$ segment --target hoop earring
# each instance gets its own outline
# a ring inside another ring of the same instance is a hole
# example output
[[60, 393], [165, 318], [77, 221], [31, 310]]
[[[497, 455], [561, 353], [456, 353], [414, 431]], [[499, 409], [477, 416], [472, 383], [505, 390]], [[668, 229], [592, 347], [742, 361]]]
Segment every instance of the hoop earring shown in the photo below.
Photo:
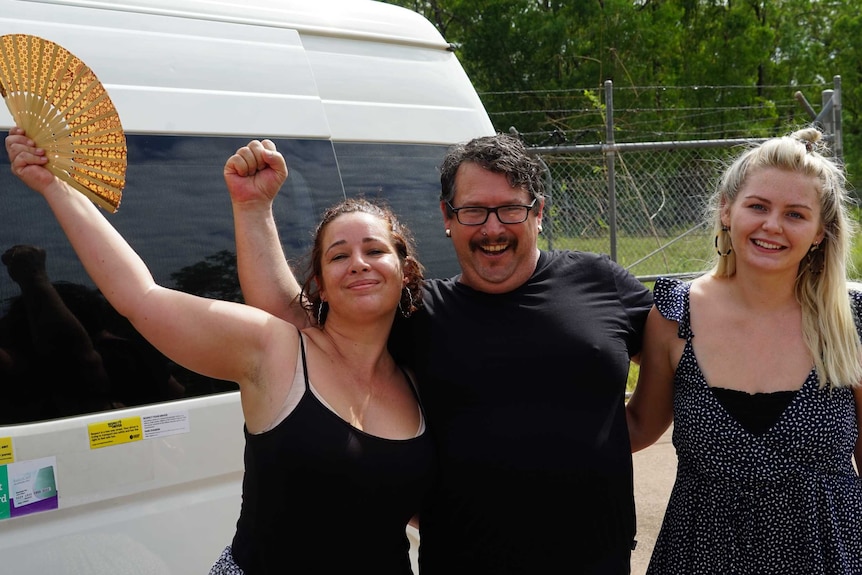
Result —
[[821, 274], [825, 266], [825, 253], [819, 251], [820, 245], [818, 244], [812, 244], [807, 255], [808, 259], [808, 267], [811, 274], [816, 275]]
[[408, 318], [412, 315], [414, 306], [415, 304], [411, 292], [406, 285], [403, 290], [406, 290], [408, 305], [406, 310], [402, 307], [403, 293], [401, 298], [399, 300], [398, 307], [403, 317]]
[[323, 325], [324, 315], [323, 309], [326, 302], [322, 301], [321, 301], [318, 306], [318, 310], [317, 315], [318, 326], [322, 326]]
[[[716, 233], [714, 241], [714, 245], [717, 253], [720, 257], [725, 257], [729, 256], [732, 252], [732, 246], [728, 233], [730, 229], [729, 227], [723, 225], [720, 232]], [[727, 236], [729, 237], [722, 237], [722, 244], [727, 245], [727, 249], [723, 251], [719, 246], [719, 235], [723, 236]]]

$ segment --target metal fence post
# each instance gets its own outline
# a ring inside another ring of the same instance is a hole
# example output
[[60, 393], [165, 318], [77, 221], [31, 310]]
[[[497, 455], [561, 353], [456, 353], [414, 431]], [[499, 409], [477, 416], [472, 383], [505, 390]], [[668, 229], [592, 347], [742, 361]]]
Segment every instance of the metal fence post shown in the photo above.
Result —
[[[833, 140], [835, 132], [834, 119], [834, 89], [828, 89], [821, 92], [821, 107], [822, 111], [818, 116], [819, 123], [829, 139]], [[830, 143], [834, 150], [835, 143], [832, 141]]]
[[840, 74], [833, 77], [834, 90], [832, 96], [832, 119], [833, 129], [832, 133], [833, 137], [833, 154], [836, 159], [843, 162], [843, 131], [841, 119], [842, 109], [841, 80]]
[[607, 167], [607, 181], [609, 205], [610, 249], [610, 257], [613, 261], [617, 262], [617, 244], [616, 197], [615, 174], [615, 154], [613, 94], [613, 85], [612, 81], [608, 80], [604, 83], [605, 92], [606, 114], [606, 144], [603, 148], [605, 152]]

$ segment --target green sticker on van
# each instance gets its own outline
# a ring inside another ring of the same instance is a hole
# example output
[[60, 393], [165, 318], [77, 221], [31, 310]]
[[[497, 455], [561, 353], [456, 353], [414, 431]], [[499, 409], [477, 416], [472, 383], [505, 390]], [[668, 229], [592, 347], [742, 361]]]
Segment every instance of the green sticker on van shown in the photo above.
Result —
[[7, 465], [0, 465], [0, 520], [10, 518], [10, 510]]

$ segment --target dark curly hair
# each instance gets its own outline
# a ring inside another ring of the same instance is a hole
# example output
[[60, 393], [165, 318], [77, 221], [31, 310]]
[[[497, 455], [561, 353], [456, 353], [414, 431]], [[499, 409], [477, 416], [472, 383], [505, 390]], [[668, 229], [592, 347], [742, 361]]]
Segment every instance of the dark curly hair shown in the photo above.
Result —
[[424, 268], [417, 258], [414, 238], [409, 228], [400, 222], [390, 207], [380, 202], [375, 202], [362, 198], [349, 198], [325, 210], [313, 236], [313, 243], [307, 268], [306, 279], [302, 288], [302, 304], [322, 325], [325, 321], [329, 306], [323, 306], [320, 295], [321, 288], [316, 278], [322, 277], [322, 258], [323, 254], [322, 237], [327, 226], [340, 216], [352, 213], [364, 213], [378, 218], [386, 223], [390, 234], [390, 239], [400, 260], [403, 273], [407, 280], [399, 302], [399, 307], [405, 316], [409, 316], [422, 306], [422, 286], [424, 279]]
[[[506, 134], [501, 133], [491, 136], [478, 137], [464, 144], [458, 144], [449, 150], [440, 167], [441, 193], [440, 202], [451, 202], [456, 194], [455, 177], [459, 168], [463, 163], [472, 162], [491, 172], [505, 174], [510, 185], [517, 188], [521, 188], [530, 193], [532, 198], [541, 200], [544, 195], [544, 171], [540, 162], [527, 152], [526, 148], [519, 138]], [[539, 210], [537, 205], [533, 210]]]

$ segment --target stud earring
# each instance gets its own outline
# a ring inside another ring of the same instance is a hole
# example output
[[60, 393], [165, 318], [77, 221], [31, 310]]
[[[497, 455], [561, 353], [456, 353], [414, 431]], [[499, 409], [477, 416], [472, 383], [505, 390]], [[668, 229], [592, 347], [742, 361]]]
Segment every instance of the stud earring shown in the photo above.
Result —
[[451, 230], [448, 228], [446, 228], [445, 231], [445, 235], [447, 238], [451, 238]]

